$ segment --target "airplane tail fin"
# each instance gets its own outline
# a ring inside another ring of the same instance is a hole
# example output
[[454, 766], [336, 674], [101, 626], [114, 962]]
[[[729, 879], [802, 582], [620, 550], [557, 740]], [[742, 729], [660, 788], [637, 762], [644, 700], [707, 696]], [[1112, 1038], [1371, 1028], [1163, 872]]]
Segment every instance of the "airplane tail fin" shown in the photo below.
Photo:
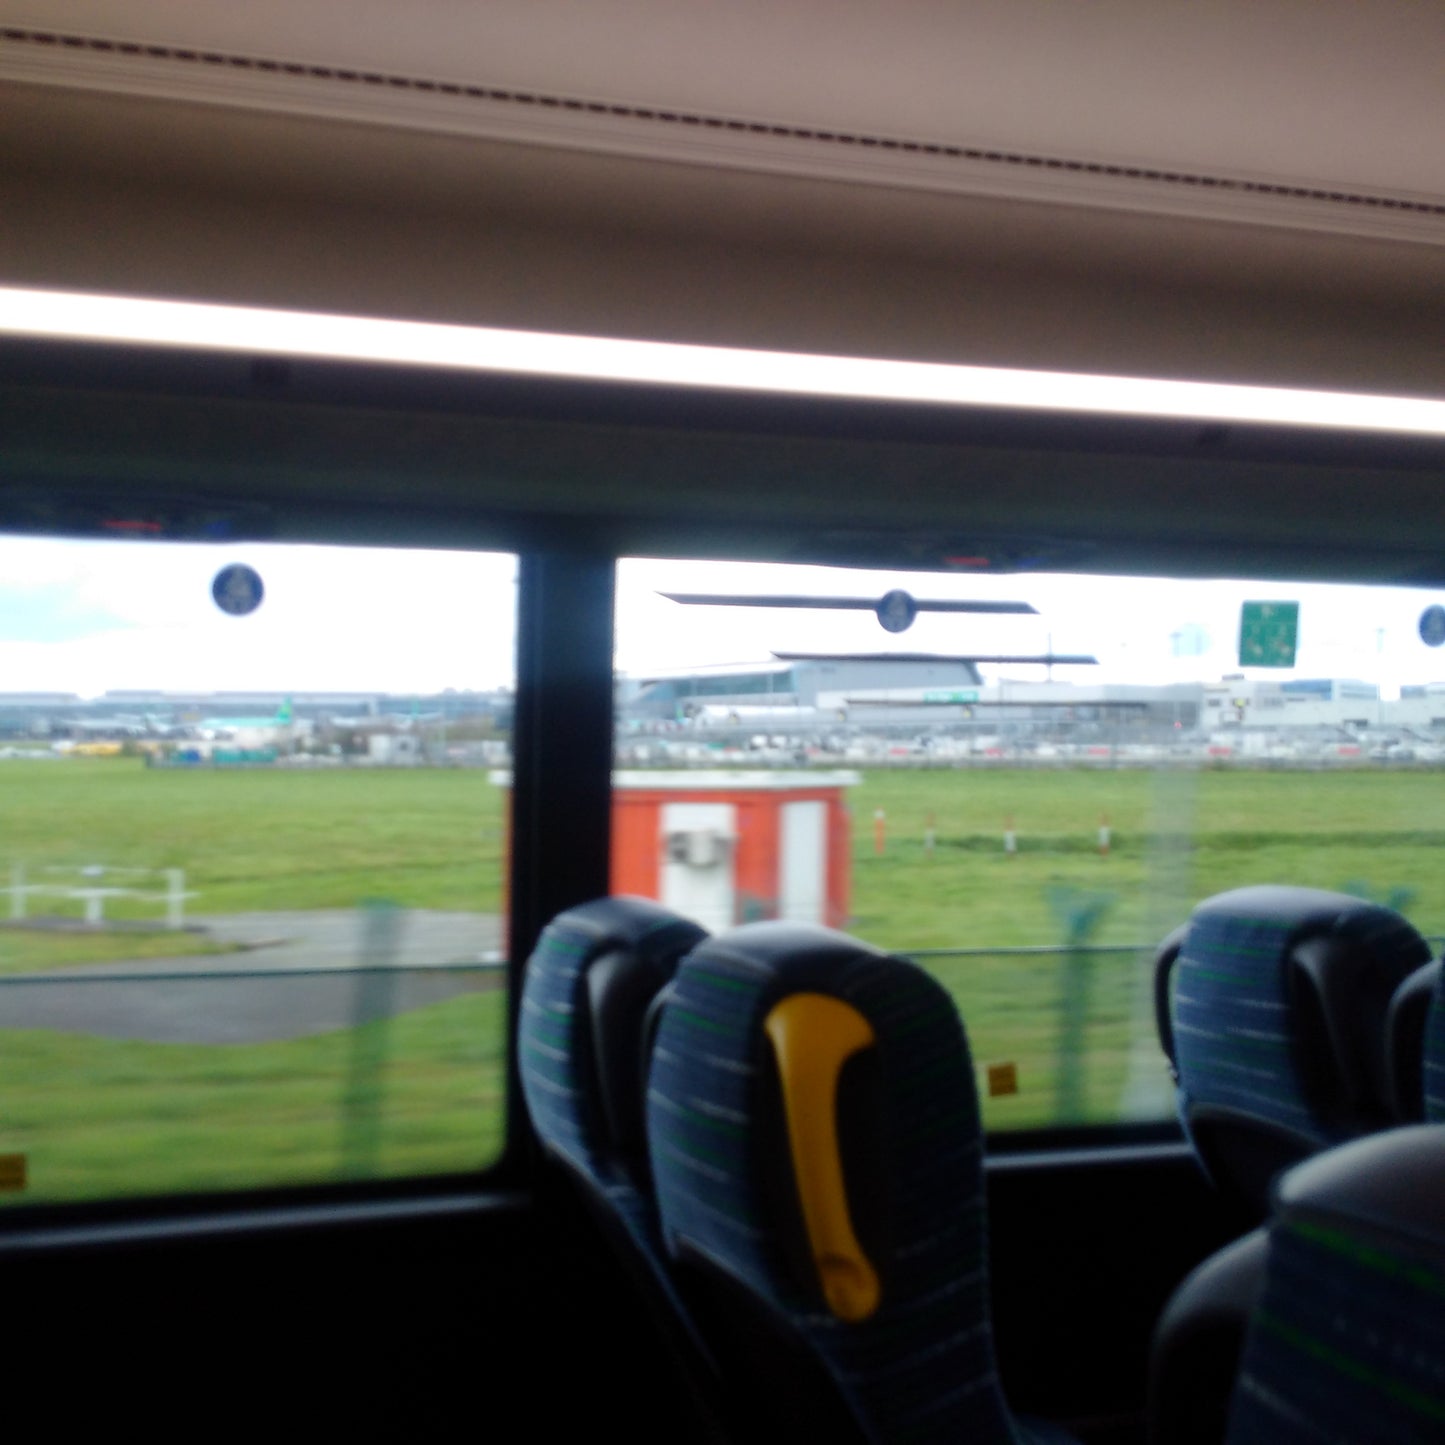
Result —
[[277, 710], [275, 721], [283, 725], [289, 725], [293, 719], [293, 709], [291, 697], [287, 697]]

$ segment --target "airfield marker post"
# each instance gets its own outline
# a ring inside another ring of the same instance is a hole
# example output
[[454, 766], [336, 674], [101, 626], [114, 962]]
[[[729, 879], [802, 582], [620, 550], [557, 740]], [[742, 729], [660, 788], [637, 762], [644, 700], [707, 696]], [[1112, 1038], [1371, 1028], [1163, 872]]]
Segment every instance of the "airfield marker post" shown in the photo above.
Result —
[[1009, 815], [1005, 820], [1004, 843], [1004, 851], [1006, 856], [1013, 857], [1017, 851], [1017, 841], [1013, 816]]
[[1109, 815], [1106, 813], [1101, 815], [1100, 826], [1098, 832], [1098, 850], [1101, 856], [1107, 856], [1110, 850], [1111, 842], [1111, 832]]
[[184, 926], [185, 874], [182, 868], [167, 868], [166, 872], [167, 882], [166, 907], [166, 924], [169, 929], [180, 931]]
[[875, 810], [874, 817], [874, 851], [876, 856], [883, 856], [885, 849], [885, 832], [886, 822], [884, 809], [880, 808]]
[[935, 842], [935, 814], [931, 811], [927, 816], [927, 822], [924, 835], [924, 847], [926, 856], [931, 858], [934, 852]]

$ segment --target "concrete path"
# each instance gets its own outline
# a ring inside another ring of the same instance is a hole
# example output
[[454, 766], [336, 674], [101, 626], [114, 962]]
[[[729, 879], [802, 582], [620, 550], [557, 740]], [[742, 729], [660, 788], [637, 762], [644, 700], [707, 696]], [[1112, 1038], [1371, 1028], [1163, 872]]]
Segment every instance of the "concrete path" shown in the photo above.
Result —
[[466, 993], [501, 987], [505, 977], [496, 960], [501, 927], [496, 916], [415, 910], [373, 914], [364, 911], [332, 910], [196, 918], [218, 940], [245, 944], [246, 951], [220, 955], [118, 961], [0, 978], [0, 1029], [44, 1029], [159, 1042], [236, 1043], [292, 1038], [325, 1032], [405, 1012]]

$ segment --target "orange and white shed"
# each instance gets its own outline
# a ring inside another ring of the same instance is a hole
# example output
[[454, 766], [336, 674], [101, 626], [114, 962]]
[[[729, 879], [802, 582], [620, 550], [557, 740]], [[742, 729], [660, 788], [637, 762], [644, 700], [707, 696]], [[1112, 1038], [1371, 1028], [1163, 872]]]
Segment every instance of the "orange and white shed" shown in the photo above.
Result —
[[861, 780], [855, 771], [619, 771], [613, 778], [611, 887], [614, 893], [652, 897], [714, 931], [742, 922], [774, 918], [840, 928], [846, 925], [850, 900], [850, 826], [844, 791]]

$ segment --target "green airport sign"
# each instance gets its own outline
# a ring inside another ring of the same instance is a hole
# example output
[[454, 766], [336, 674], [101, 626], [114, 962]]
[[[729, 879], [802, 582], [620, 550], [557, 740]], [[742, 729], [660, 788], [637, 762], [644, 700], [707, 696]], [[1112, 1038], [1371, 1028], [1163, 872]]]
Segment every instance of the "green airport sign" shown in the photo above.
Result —
[[1242, 604], [1238, 656], [1240, 667], [1289, 668], [1295, 665], [1298, 640], [1299, 603], [1295, 602], [1261, 601], [1247, 601]]
[[978, 690], [926, 690], [923, 695], [923, 702], [928, 703], [974, 703], [978, 701]]

